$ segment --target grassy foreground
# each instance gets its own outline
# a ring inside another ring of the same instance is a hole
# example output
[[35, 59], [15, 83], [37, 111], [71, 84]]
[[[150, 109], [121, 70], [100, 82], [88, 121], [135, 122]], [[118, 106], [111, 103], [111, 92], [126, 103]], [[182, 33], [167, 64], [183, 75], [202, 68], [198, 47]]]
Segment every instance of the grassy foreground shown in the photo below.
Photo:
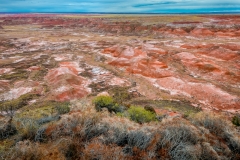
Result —
[[[156, 119], [157, 114], [149, 107], [132, 107], [119, 110], [120, 105], [116, 104], [110, 97], [96, 97], [93, 103], [86, 99], [64, 104], [53, 102], [31, 105], [36, 108], [30, 112], [23, 110], [22, 114], [17, 113], [7, 122], [1, 126], [0, 131], [1, 136], [0, 151], [1, 159], [35, 159], [39, 160], [50, 159], [68, 159], [134, 159], [174, 159], [178, 160], [183, 159], [240, 159], [240, 135], [237, 129], [224, 115], [211, 113], [199, 112], [191, 115], [186, 118], [180, 117], [173, 118], [169, 117], [163, 117], [161, 121]], [[34, 111], [41, 114], [33, 114]]]

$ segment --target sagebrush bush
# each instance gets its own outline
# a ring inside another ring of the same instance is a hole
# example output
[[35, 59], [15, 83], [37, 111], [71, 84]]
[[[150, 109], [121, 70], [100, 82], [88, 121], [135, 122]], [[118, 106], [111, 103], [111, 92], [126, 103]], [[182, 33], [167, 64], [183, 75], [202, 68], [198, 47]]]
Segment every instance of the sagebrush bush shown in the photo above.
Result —
[[201, 158], [204, 159], [219, 160], [220, 158], [217, 153], [210, 144], [211, 143], [207, 143], [205, 142], [203, 143], [202, 144], [202, 151]]
[[58, 115], [54, 115], [56, 116], [46, 116], [41, 118], [37, 120], [37, 123], [40, 125], [54, 121], [61, 119], [60, 118], [60, 116]]
[[101, 143], [101, 142], [96, 141], [94, 142], [93, 142], [86, 144], [85, 149], [83, 150], [81, 159], [101, 160], [108, 160], [106, 159], [113, 160], [125, 160], [134, 159], [126, 155], [122, 152], [122, 148], [114, 145], [106, 145]]
[[113, 98], [110, 96], [98, 96], [93, 100], [94, 106], [95, 104], [95, 109], [98, 111], [102, 111], [103, 108], [107, 108], [109, 112], [115, 112], [115, 113], [119, 112], [123, 112], [124, 108], [123, 107], [118, 105], [118, 104], [114, 102]]
[[7, 138], [17, 133], [16, 127], [15, 126], [12, 122], [12, 120], [9, 121], [1, 127], [0, 128], [0, 140], [6, 139]]
[[168, 153], [171, 157], [173, 159], [177, 159], [175, 160], [182, 159], [199, 159], [199, 158], [201, 154], [201, 147], [197, 145], [200, 136], [198, 134], [192, 127], [187, 124], [179, 124], [175, 123], [177, 124], [172, 124], [164, 126], [160, 131], [160, 137], [161, 137], [158, 143], [158, 144], [161, 150], [163, 148], [167, 149]]
[[[82, 141], [86, 141], [91, 139], [95, 137], [105, 133], [107, 131], [107, 127], [105, 125], [101, 125], [97, 122], [99, 122], [101, 118], [101, 113], [97, 113], [87, 112], [85, 114], [77, 113], [75, 113], [68, 117], [68, 119], [62, 119], [57, 126], [56, 125], [54, 129], [51, 129], [51, 133], [47, 133], [51, 136], [52, 139], [56, 139], [61, 136], [81, 137]], [[51, 127], [51, 126], [52, 125], [48, 126]]]
[[36, 120], [27, 118], [20, 118], [22, 119], [17, 119], [16, 122], [17, 125], [16, 126], [18, 132], [21, 136], [23, 140], [25, 139], [34, 140], [36, 134], [40, 126], [37, 122]]
[[202, 112], [195, 115], [192, 120], [194, 124], [198, 126], [202, 126], [208, 129], [209, 129], [210, 132], [215, 134], [219, 136], [222, 136], [224, 132], [227, 128], [231, 127], [230, 124], [227, 119], [222, 117], [222, 116], [210, 114], [202, 113]]
[[156, 114], [156, 112], [154, 108], [151, 106], [148, 105], [144, 106], [144, 109], [153, 113]]
[[210, 132], [211, 133], [216, 136], [220, 139], [225, 141], [229, 148], [233, 153], [240, 153], [240, 138], [239, 133], [234, 127], [232, 123], [226, 118], [225, 119], [223, 115], [218, 115], [202, 113], [198, 113], [193, 119], [194, 124], [198, 126], [202, 126], [208, 129]]
[[10, 151], [6, 152], [5, 153], [2, 157], [3, 159], [14, 160], [24, 160], [22, 159], [29, 160], [40, 160], [43, 154], [41, 149], [39, 148], [39, 144], [37, 143], [32, 143], [31, 141], [27, 140], [25, 141], [21, 141], [16, 144]]
[[143, 123], [153, 121], [157, 120], [156, 119], [156, 114], [150, 111], [144, 109], [144, 108], [136, 106], [132, 106], [128, 109], [127, 113], [128, 111], [129, 117], [130, 119], [138, 123]]
[[145, 133], [141, 131], [133, 131], [129, 133], [128, 136], [128, 145], [132, 147], [136, 147], [140, 149], [146, 149], [148, 146], [152, 138], [152, 135]]
[[[16, 135], [17, 140], [10, 137], [13, 142], [11, 146], [0, 149], [0, 159], [53, 159], [104, 159], [162, 159], [184, 160], [213, 159], [239, 159], [240, 147], [240, 138], [239, 134], [231, 122], [219, 116], [215, 116], [211, 114], [199, 114], [192, 117], [191, 121], [181, 118], [167, 118], [160, 123], [137, 124], [155, 120], [156, 114], [141, 107], [132, 106], [128, 110], [124, 112], [125, 116], [135, 121], [131, 121], [123, 117], [118, 117], [108, 112], [98, 112], [93, 108], [89, 108], [76, 110], [66, 115], [62, 116], [61, 120], [57, 121], [57, 116], [50, 116], [39, 119], [23, 118], [14, 119], [16, 128], [19, 135]], [[221, 124], [216, 123], [221, 122]]]
[[42, 142], [46, 141], [47, 137], [46, 138], [46, 133], [45, 133], [46, 131], [46, 127], [43, 127], [39, 128], [36, 132], [35, 136], [34, 141], [38, 142]]
[[106, 140], [111, 141], [119, 146], [126, 146], [124, 145], [128, 144], [128, 132], [125, 130], [121, 130], [117, 128], [115, 128], [113, 129], [114, 133], [113, 135], [110, 139], [110, 137]]
[[240, 126], [240, 115], [235, 115], [232, 119], [232, 123], [237, 126]]
[[79, 152], [78, 151], [78, 145], [77, 144], [72, 142], [73, 143], [70, 143], [67, 147], [67, 149], [64, 154], [67, 160], [70, 159], [68, 160], [75, 159], [79, 159], [80, 153], [79, 155], [75, 153]]
[[106, 139], [104, 139], [104, 143], [107, 144], [115, 144], [122, 147], [126, 146], [126, 148], [129, 148], [129, 146], [132, 150], [135, 146], [136, 147], [140, 149], [146, 149], [148, 146], [152, 138], [152, 135], [150, 134], [148, 134], [141, 130], [132, 131], [128, 131], [124, 129], [121, 129], [113, 127], [111, 128], [109, 128], [110, 134], [108, 134], [106, 135]]
[[65, 114], [69, 112], [70, 112], [70, 110], [69, 103], [61, 103], [63, 104], [58, 104], [60, 105], [56, 106], [56, 108], [59, 114]]

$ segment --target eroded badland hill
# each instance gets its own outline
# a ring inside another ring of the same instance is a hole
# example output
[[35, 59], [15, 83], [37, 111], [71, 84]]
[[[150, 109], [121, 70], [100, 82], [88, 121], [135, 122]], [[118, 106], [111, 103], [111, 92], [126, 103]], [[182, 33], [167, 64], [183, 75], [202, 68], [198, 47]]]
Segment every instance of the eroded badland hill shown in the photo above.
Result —
[[72, 15], [24, 14], [8, 15], [2, 14], [0, 18], [0, 101], [1, 112], [0, 145], [0, 155], [4, 159], [101, 159], [149, 159], [240, 159], [240, 134], [236, 125], [240, 125], [240, 52], [240, 15], [171, 15]]

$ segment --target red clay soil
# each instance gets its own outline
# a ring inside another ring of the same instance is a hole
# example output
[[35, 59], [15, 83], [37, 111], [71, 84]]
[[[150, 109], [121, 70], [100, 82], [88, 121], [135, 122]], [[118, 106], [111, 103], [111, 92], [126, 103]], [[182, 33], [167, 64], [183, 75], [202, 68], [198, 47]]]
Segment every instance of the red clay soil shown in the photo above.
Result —
[[[228, 92], [208, 82], [209, 80], [215, 82], [220, 82], [225, 85], [232, 86], [240, 85], [240, 74], [239, 65], [240, 56], [237, 50], [240, 46], [236, 44], [229, 44], [231, 45], [223, 44], [216, 45], [210, 44], [185, 44], [180, 47], [187, 49], [191, 49], [191, 52], [182, 52], [172, 55], [173, 54], [151, 44], [145, 44], [141, 47], [125, 46], [114, 46], [103, 50], [103, 54], [107, 54], [112, 56], [112, 59], [108, 63], [112, 65], [124, 68], [128, 72], [132, 74], [138, 74], [150, 79], [151, 82], [154, 78], [156, 80], [154, 85], [169, 92], [173, 95], [182, 95], [191, 99], [197, 103], [202, 103], [205, 107], [223, 110], [240, 110], [240, 105], [239, 96]], [[160, 59], [150, 55], [149, 53], [153, 53], [164, 56], [166, 57], [160, 61]], [[185, 72], [179, 72], [179, 68], [175, 68], [181, 64], [185, 68]], [[171, 64], [178, 62], [177, 66]], [[196, 77], [189, 77], [189, 75], [194, 76]]]
[[204, 28], [196, 28], [190, 32], [191, 35], [196, 36], [212, 36], [214, 33], [208, 29]]
[[[98, 36], [101, 34], [105, 37], [115, 36], [111, 42], [103, 38], [101, 41], [106, 41], [106, 44], [96, 43], [98, 50], [103, 49], [101, 54], [106, 55], [107, 60], [106, 63], [126, 71], [131, 74], [136, 74], [144, 77], [162, 90], [166, 90], [172, 95], [180, 95], [192, 100], [195, 103], [200, 103], [209, 108], [213, 108], [225, 110], [240, 110], [240, 53], [240, 45], [239, 41], [240, 35], [240, 15], [209, 15], [199, 16], [205, 18], [203, 22], [193, 21], [186, 21], [169, 23], [165, 22], [158, 22], [154, 25], [141, 23], [144, 21], [124, 21], [118, 22], [114, 21], [110, 18], [95, 18], [90, 16], [87, 18], [82, 17], [78, 18], [64, 18], [59, 16], [45, 15], [22, 15], [11, 15], [7, 17], [0, 17], [1, 26], [29, 24], [35, 24], [43, 27], [64, 29], [71, 28], [75, 33], [74, 29], [85, 34], [85, 30], [91, 34]], [[62, 101], [80, 98], [90, 93], [90, 89], [86, 87], [89, 83], [88, 80], [78, 75], [83, 71], [76, 62], [71, 62], [72, 57], [65, 54], [55, 54], [54, 60], [59, 62], [59, 68], [50, 69], [45, 79], [50, 89], [49, 98], [59, 101]], [[26, 85], [17, 83], [9, 93], [14, 93], [19, 90], [22, 93], [32, 91], [33, 87], [32, 82], [26, 81]], [[91, 51], [95, 51], [95, 47], [88, 45], [82, 46], [80, 41], [76, 45], [81, 46], [81, 50]], [[0, 74], [8, 74], [12, 70], [4, 66], [0, 70]], [[0, 81], [4, 87], [0, 88], [4, 91], [8, 90], [9, 86], [7, 81]], [[104, 79], [104, 75], [97, 70], [97, 74], [98, 80]], [[27, 67], [25, 68], [30, 71], [39, 70], [37, 66]], [[115, 80], [120, 84], [124, 80], [109, 78]], [[114, 85], [114, 82], [108, 79], [108, 83]], [[157, 43], [150, 43], [147, 41], [157, 41]], [[123, 36], [128, 41], [124, 41], [121, 37]], [[86, 36], [86, 41], [92, 39]], [[137, 42], [131, 42], [133, 38]], [[18, 48], [25, 48], [19, 45]], [[4, 50], [5, 46], [0, 46]], [[42, 84], [36, 84], [38, 87]], [[100, 40], [100, 37], [95, 38]]]
[[5, 91], [2, 95], [1, 93], [1, 98], [5, 99], [3, 100], [8, 100], [15, 99], [21, 96], [22, 95], [27, 93], [42, 94], [43, 90], [43, 88], [41, 84], [39, 82], [35, 81], [28, 80], [26, 81], [17, 81], [12, 85], [14, 86], [10, 88], [10, 85], [8, 81], [0, 81], [0, 92], [1, 90]]
[[78, 66], [76, 66], [75, 62], [61, 62], [59, 68], [51, 69], [45, 77], [45, 79], [48, 83], [49, 87], [51, 88], [51, 92], [50, 99], [53, 99], [57, 101], [64, 101], [74, 99], [81, 98], [85, 96], [89, 93], [89, 89], [85, 87], [87, 83], [88, 83], [86, 79], [80, 76], [78, 76], [78, 70], [79, 72]]
[[104, 49], [103, 53], [112, 55], [113, 57], [117, 57], [117, 59], [114, 59], [108, 63], [115, 66], [119, 66], [126, 67], [126, 71], [132, 74], [140, 74], [147, 77], [158, 78], [171, 76], [172, 75], [170, 71], [168, 71], [168, 66], [166, 63], [158, 61], [158, 60], [150, 58], [146, 55], [150, 54], [155, 54], [159, 55], [159, 54], [163, 55], [167, 53], [166, 51], [160, 48], [156, 48], [155, 46], [148, 45], [150, 46], [143, 45], [145, 46], [135, 48], [128, 46], [116, 46], [109, 48]]
[[32, 66], [28, 68], [27, 71], [37, 71], [41, 70], [41, 67], [37, 66]]
[[11, 72], [14, 68], [0, 68], [0, 74], [3, 74]]
[[155, 109], [155, 112], [159, 115], [164, 115], [168, 117], [168, 118], [181, 117], [182, 115], [176, 112], [174, 112], [164, 109]]
[[[220, 55], [214, 54], [210, 54], [211, 52], [207, 55], [215, 58], [216, 56], [220, 59], [208, 59], [204, 57], [200, 56], [203, 54], [195, 54], [199, 56], [200, 57], [196, 57], [194, 54], [186, 52], [182, 52], [175, 55], [176, 59], [181, 61], [182, 65], [184, 65], [189, 72], [197, 76], [197, 75], [203, 77], [217, 81], [221, 81], [224, 83], [232, 84], [234, 85], [240, 82], [240, 76], [239, 71], [234, 68], [239, 65], [234, 61], [231, 61], [234, 63], [228, 63], [229, 60], [233, 59], [233, 56], [232, 58], [230, 53], [229, 55], [225, 54]], [[237, 57], [240, 58], [239, 55], [233, 55]], [[224, 60], [228, 60], [226, 62], [222, 61]], [[220, 66], [219, 63], [223, 63]], [[237, 66], [232, 66], [234, 64]], [[226, 55], [225, 57], [223, 56]]]
[[6, 91], [10, 89], [10, 84], [8, 80], [0, 80], [0, 92]]
[[215, 109], [228, 110], [235, 109], [239, 109], [240, 105], [240, 102], [237, 102], [238, 98], [238, 97], [227, 93], [218, 88], [211, 84], [203, 83], [190, 82], [188, 81], [173, 77], [165, 77], [167, 78], [162, 78], [156, 81], [156, 82], [160, 87], [165, 89], [169, 91], [173, 94], [182, 94], [194, 98], [192, 99], [196, 99], [201, 103], [208, 107], [214, 107]]

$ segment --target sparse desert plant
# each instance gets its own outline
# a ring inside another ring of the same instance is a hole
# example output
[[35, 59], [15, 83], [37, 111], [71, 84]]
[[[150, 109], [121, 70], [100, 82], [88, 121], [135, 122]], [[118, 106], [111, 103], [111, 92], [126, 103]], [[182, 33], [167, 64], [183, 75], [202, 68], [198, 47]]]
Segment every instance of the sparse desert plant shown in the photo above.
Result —
[[4, 139], [6, 140], [1, 140], [0, 143], [0, 159], [5, 159], [3, 157], [10, 148], [11, 150], [12, 145], [13, 147], [15, 143], [15, 140], [11, 139]]
[[131, 106], [128, 110], [129, 118], [134, 121], [138, 123], [143, 123], [153, 121], [157, 120], [156, 119], [156, 114], [155, 114], [150, 111], [148, 111], [141, 107], [135, 106]]
[[33, 159], [36, 160], [40, 160], [43, 154], [42, 151], [43, 148], [40, 149], [39, 144], [37, 143], [32, 143], [31, 141], [27, 140], [25, 141], [21, 141], [17, 143], [14, 147], [4, 154], [2, 158], [12, 160], [17, 160], [24, 159], [29, 160]]
[[60, 104], [56, 106], [56, 108], [59, 114], [65, 114], [69, 112], [70, 110], [69, 103], [65, 103], [67, 102]]
[[124, 109], [116, 103], [114, 101], [112, 97], [110, 96], [98, 96], [93, 100], [94, 106], [95, 104], [95, 109], [98, 111], [102, 111], [103, 108], [107, 108], [109, 112], [113, 112], [117, 113], [118, 112], [122, 112]]
[[111, 129], [113, 132], [112, 136], [109, 136], [108, 134], [108, 139], [107, 137], [105, 142], [110, 143], [114, 143], [118, 145], [119, 146], [124, 146], [128, 144], [128, 134], [127, 130], [114, 127], [115, 128], [111, 128]]
[[35, 136], [34, 141], [39, 142], [44, 142], [46, 140], [46, 136], [45, 131], [46, 131], [46, 127], [44, 126], [45, 127], [40, 127], [36, 132]]
[[233, 153], [240, 153], [240, 137], [238, 132], [230, 121], [222, 115], [217, 115], [210, 113], [206, 114], [201, 112], [202, 113], [198, 113], [193, 119], [193, 121], [196, 125], [205, 127], [206, 128], [214, 135], [221, 139], [225, 141], [229, 148]]
[[60, 118], [60, 116], [58, 115], [55, 115], [51, 116], [46, 116], [37, 120], [37, 123], [40, 125], [54, 121], [61, 119]]
[[201, 154], [201, 147], [197, 144], [200, 139], [197, 131], [192, 126], [187, 123], [181, 122], [180, 120], [180, 124], [173, 122], [168, 125], [163, 126], [159, 132], [160, 132], [160, 137], [161, 137], [158, 143], [159, 149], [167, 149], [168, 155], [170, 155], [172, 159], [177, 159], [175, 160], [182, 159], [199, 159]]
[[170, 153], [172, 159], [177, 160], [199, 160], [201, 155], [201, 150], [199, 149], [201, 149], [200, 145], [192, 145], [181, 143], [173, 149], [172, 150]]
[[103, 124], [97, 123], [99, 124], [93, 124], [88, 126], [90, 127], [85, 128], [84, 132], [84, 136], [85, 140], [89, 141], [90, 140], [94, 138], [95, 137], [97, 137], [106, 133], [107, 133], [108, 129], [109, 129], [107, 124]]
[[21, 118], [25, 118], [34, 119], [38, 121], [49, 119], [53, 118], [51, 119], [57, 118], [57, 115], [62, 114], [68, 113], [70, 110], [69, 106], [69, 102], [62, 102], [50, 101], [47, 101], [43, 102], [38, 102], [29, 106], [30, 107], [25, 107], [25, 108], [20, 111], [22, 112], [18, 112], [15, 117], [19, 119]]
[[219, 136], [222, 135], [223, 135], [225, 129], [228, 128], [230, 123], [229, 123], [227, 119], [222, 116], [218, 115], [215, 115], [211, 113], [208, 114], [201, 112], [194, 116], [192, 120], [194, 124], [198, 126], [202, 126], [208, 129], [209, 129], [210, 132], [215, 134]]
[[70, 159], [68, 160], [75, 159], [79, 159], [80, 158], [80, 154], [78, 154], [79, 151], [78, 150], [79, 144], [77, 144], [73, 142], [71, 143], [67, 146], [67, 149], [64, 154], [67, 160]]
[[232, 123], [237, 126], [240, 126], [240, 115], [235, 115], [232, 119]]
[[153, 113], [156, 114], [156, 113], [155, 109], [151, 106], [150, 105], [146, 105], [145, 107], [144, 105], [144, 109]]
[[36, 134], [40, 126], [39, 125], [36, 120], [27, 118], [23, 118], [21, 119], [17, 119], [16, 122], [16, 126], [18, 133], [22, 136], [20, 137], [24, 140], [25, 139], [34, 140]]
[[128, 145], [132, 147], [136, 147], [140, 149], [146, 149], [148, 146], [151, 140], [152, 136], [153, 135], [145, 133], [142, 131], [133, 131], [129, 133], [128, 134]]
[[140, 149], [144, 149], [147, 148], [152, 137], [152, 135], [141, 130], [139, 130], [127, 131], [126, 129], [122, 129], [115, 127], [110, 127], [109, 130], [109, 134], [106, 135], [106, 139], [104, 141], [105, 144], [115, 144], [122, 147], [127, 146], [132, 147], [130, 148], [136, 147]]
[[105, 133], [107, 130], [107, 126], [99, 124], [98, 122], [100, 121], [101, 117], [101, 113], [96, 113], [90, 112], [92, 113], [87, 112], [83, 114], [83, 113], [76, 112], [71, 115], [66, 119], [62, 119], [57, 126], [53, 127], [56, 129], [51, 130], [51, 133], [47, 133], [51, 135], [52, 139], [57, 139], [62, 136], [80, 137], [81, 141], [87, 141], [95, 137]]
[[86, 144], [86, 146], [83, 152], [81, 159], [99, 159], [103, 160], [108, 159], [118, 160], [122, 160], [133, 159], [127, 155], [126, 155], [122, 152], [122, 148], [118, 146], [112, 145], [108, 145], [102, 144], [102, 143], [97, 141], [93, 141], [93, 142]]
[[180, 143], [184, 143], [195, 144], [198, 142], [198, 136], [193, 130], [191, 127], [184, 124], [177, 125], [177, 124], [175, 125], [170, 125], [163, 129], [161, 133], [161, 145], [164, 146], [168, 144], [169, 143], [171, 143], [171, 147], [172, 145], [173, 147], [180, 144]]
[[185, 111], [183, 115], [184, 118], [188, 118], [192, 116], [193, 115], [195, 114], [190, 110], [189, 111]]
[[0, 107], [1, 111], [6, 111], [6, 112], [10, 110], [16, 110], [23, 107], [28, 104], [28, 101], [32, 99], [38, 95], [28, 93], [26, 94], [25, 94], [16, 99], [7, 101], [0, 103]]
[[119, 104], [124, 104], [124, 102], [128, 101], [131, 97], [128, 91], [128, 88], [126, 87], [116, 87], [110, 90], [110, 94], [111, 92], [113, 95], [114, 102], [115, 101]]
[[11, 136], [12, 135], [16, 134], [17, 132], [15, 125], [12, 123], [12, 119], [10, 119], [7, 123], [0, 127], [0, 140], [1, 140], [5, 139]]
[[112, 97], [108, 96], [97, 96], [93, 101], [94, 104], [97, 111], [101, 111], [103, 107], [104, 108], [109, 108], [113, 106], [114, 105], [114, 101], [113, 101]]
[[213, 148], [210, 143], [203, 142], [202, 145], [202, 151], [201, 158], [203, 159], [207, 159], [216, 160], [220, 159], [220, 158], [217, 153]]
[[[220, 130], [216, 124], [220, 117], [212, 115], [200, 113], [191, 117], [192, 123], [188, 120], [183, 118], [167, 119], [160, 123], [138, 124], [134, 122], [142, 123], [156, 120], [156, 114], [142, 107], [132, 106], [126, 111], [126, 115], [120, 118], [116, 116], [112, 115], [107, 112], [97, 112], [92, 108], [88, 108], [81, 110], [76, 110], [64, 116], [58, 121], [58, 114], [45, 117], [40, 119], [22, 118], [14, 118], [13, 120], [19, 135], [19, 141], [16, 145], [2, 151], [0, 155], [6, 159], [38, 159], [51, 159], [47, 156], [54, 158], [69, 159], [161, 159], [185, 160], [190, 159], [230, 159], [238, 156], [240, 149], [240, 136], [234, 129], [230, 121], [224, 123], [225, 127]], [[55, 151], [42, 150], [44, 145], [51, 146]], [[130, 120], [132, 115], [135, 122], [125, 119], [127, 115]], [[39, 146], [37, 148], [31, 147], [33, 145]], [[112, 125], [108, 123], [115, 121]], [[223, 133], [219, 133], [221, 130]], [[47, 122], [54, 121], [50, 123]]]

